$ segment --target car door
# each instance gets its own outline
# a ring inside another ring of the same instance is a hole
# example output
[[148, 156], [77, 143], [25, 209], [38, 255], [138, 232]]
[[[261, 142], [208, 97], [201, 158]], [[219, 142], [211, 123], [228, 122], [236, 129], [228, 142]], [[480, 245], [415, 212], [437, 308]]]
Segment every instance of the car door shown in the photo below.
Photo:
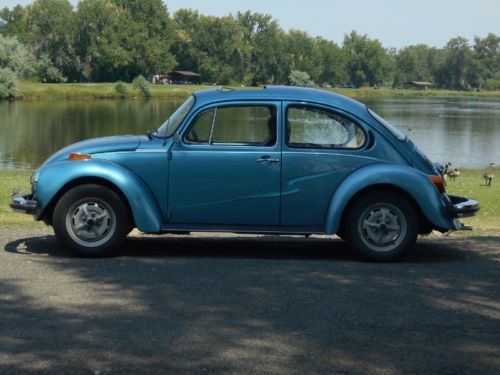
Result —
[[169, 222], [177, 224], [236, 225], [279, 225], [281, 154], [278, 126], [279, 115], [279, 102], [232, 103], [206, 108], [199, 112], [184, 130], [172, 147], [169, 169], [168, 199], [169, 203]]

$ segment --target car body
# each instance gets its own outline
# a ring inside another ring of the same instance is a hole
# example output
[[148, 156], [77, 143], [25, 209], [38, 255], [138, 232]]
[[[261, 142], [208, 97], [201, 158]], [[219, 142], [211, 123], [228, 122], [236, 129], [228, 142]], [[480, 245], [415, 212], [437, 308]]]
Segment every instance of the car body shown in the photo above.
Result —
[[412, 248], [419, 233], [465, 229], [457, 218], [472, 215], [480, 208], [477, 201], [446, 194], [440, 166], [430, 162], [412, 141], [364, 105], [352, 99], [323, 90], [273, 86], [258, 89], [227, 90], [222, 88], [197, 91], [179, 107], [159, 129], [146, 135], [115, 136], [84, 141], [69, 146], [52, 155], [32, 176], [32, 193], [13, 197], [11, 208], [29, 213], [53, 226], [57, 238], [69, 248], [85, 256], [101, 255], [117, 249], [132, 228], [148, 233], [211, 231], [288, 234], [338, 234], [367, 258], [379, 260], [393, 259]]

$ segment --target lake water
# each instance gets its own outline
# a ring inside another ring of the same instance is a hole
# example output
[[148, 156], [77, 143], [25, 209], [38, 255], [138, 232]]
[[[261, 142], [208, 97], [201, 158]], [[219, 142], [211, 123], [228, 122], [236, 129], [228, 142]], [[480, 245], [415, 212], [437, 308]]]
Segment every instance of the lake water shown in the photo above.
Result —
[[[175, 108], [182, 103], [182, 100], [149, 100], [22, 101], [10, 102], [0, 102], [0, 168], [36, 168], [51, 154], [66, 145], [84, 139], [108, 135], [145, 133], [149, 129], [157, 128]], [[451, 161], [455, 167], [486, 167], [491, 161], [500, 164], [500, 99], [442, 98], [406, 98], [365, 99], [361, 100], [413, 139], [432, 160], [440, 162]]]

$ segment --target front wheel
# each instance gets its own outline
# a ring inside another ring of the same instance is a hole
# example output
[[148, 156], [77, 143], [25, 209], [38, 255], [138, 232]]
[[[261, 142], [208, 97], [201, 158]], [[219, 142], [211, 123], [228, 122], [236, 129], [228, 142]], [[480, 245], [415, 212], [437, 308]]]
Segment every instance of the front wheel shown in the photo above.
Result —
[[376, 192], [362, 197], [353, 203], [346, 217], [345, 228], [346, 239], [356, 251], [366, 258], [381, 261], [393, 260], [413, 248], [417, 238], [418, 230], [418, 220], [413, 207], [404, 197], [394, 193]]
[[54, 207], [53, 226], [55, 234], [59, 241], [76, 254], [89, 257], [106, 255], [117, 249], [122, 243], [129, 229], [129, 216], [128, 211], [122, 199], [112, 190], [100, 185], [86, 184], [74, 188], [65, 193]]

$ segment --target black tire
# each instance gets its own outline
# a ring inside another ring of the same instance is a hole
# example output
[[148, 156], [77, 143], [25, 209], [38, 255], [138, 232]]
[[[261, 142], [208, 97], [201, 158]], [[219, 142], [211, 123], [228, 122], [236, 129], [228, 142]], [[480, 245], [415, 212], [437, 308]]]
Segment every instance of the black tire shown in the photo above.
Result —
[[406, 199], [397, 193], [381, 192], [374, 192], [359, 198], [350, 206], [344, 225], [346, 239], [353, 248], [364, 258], [374, 261], [388, 261], [396, 259], [413, 248], [417, 238], [419, 225], [417, 216], [413, 207]]
[[55, 207], [53, 217], [53, 226], [56, 237], [62, 244], [66, 248], [78, 255], [86, 257], [96, 257], [108, 255], [118, 249], [123, 242], [130, 228], [129, 214], [124, 202], [114, 191], [104, 186], [93, 184], [86, 184], [71, 189], [60, 198]]

